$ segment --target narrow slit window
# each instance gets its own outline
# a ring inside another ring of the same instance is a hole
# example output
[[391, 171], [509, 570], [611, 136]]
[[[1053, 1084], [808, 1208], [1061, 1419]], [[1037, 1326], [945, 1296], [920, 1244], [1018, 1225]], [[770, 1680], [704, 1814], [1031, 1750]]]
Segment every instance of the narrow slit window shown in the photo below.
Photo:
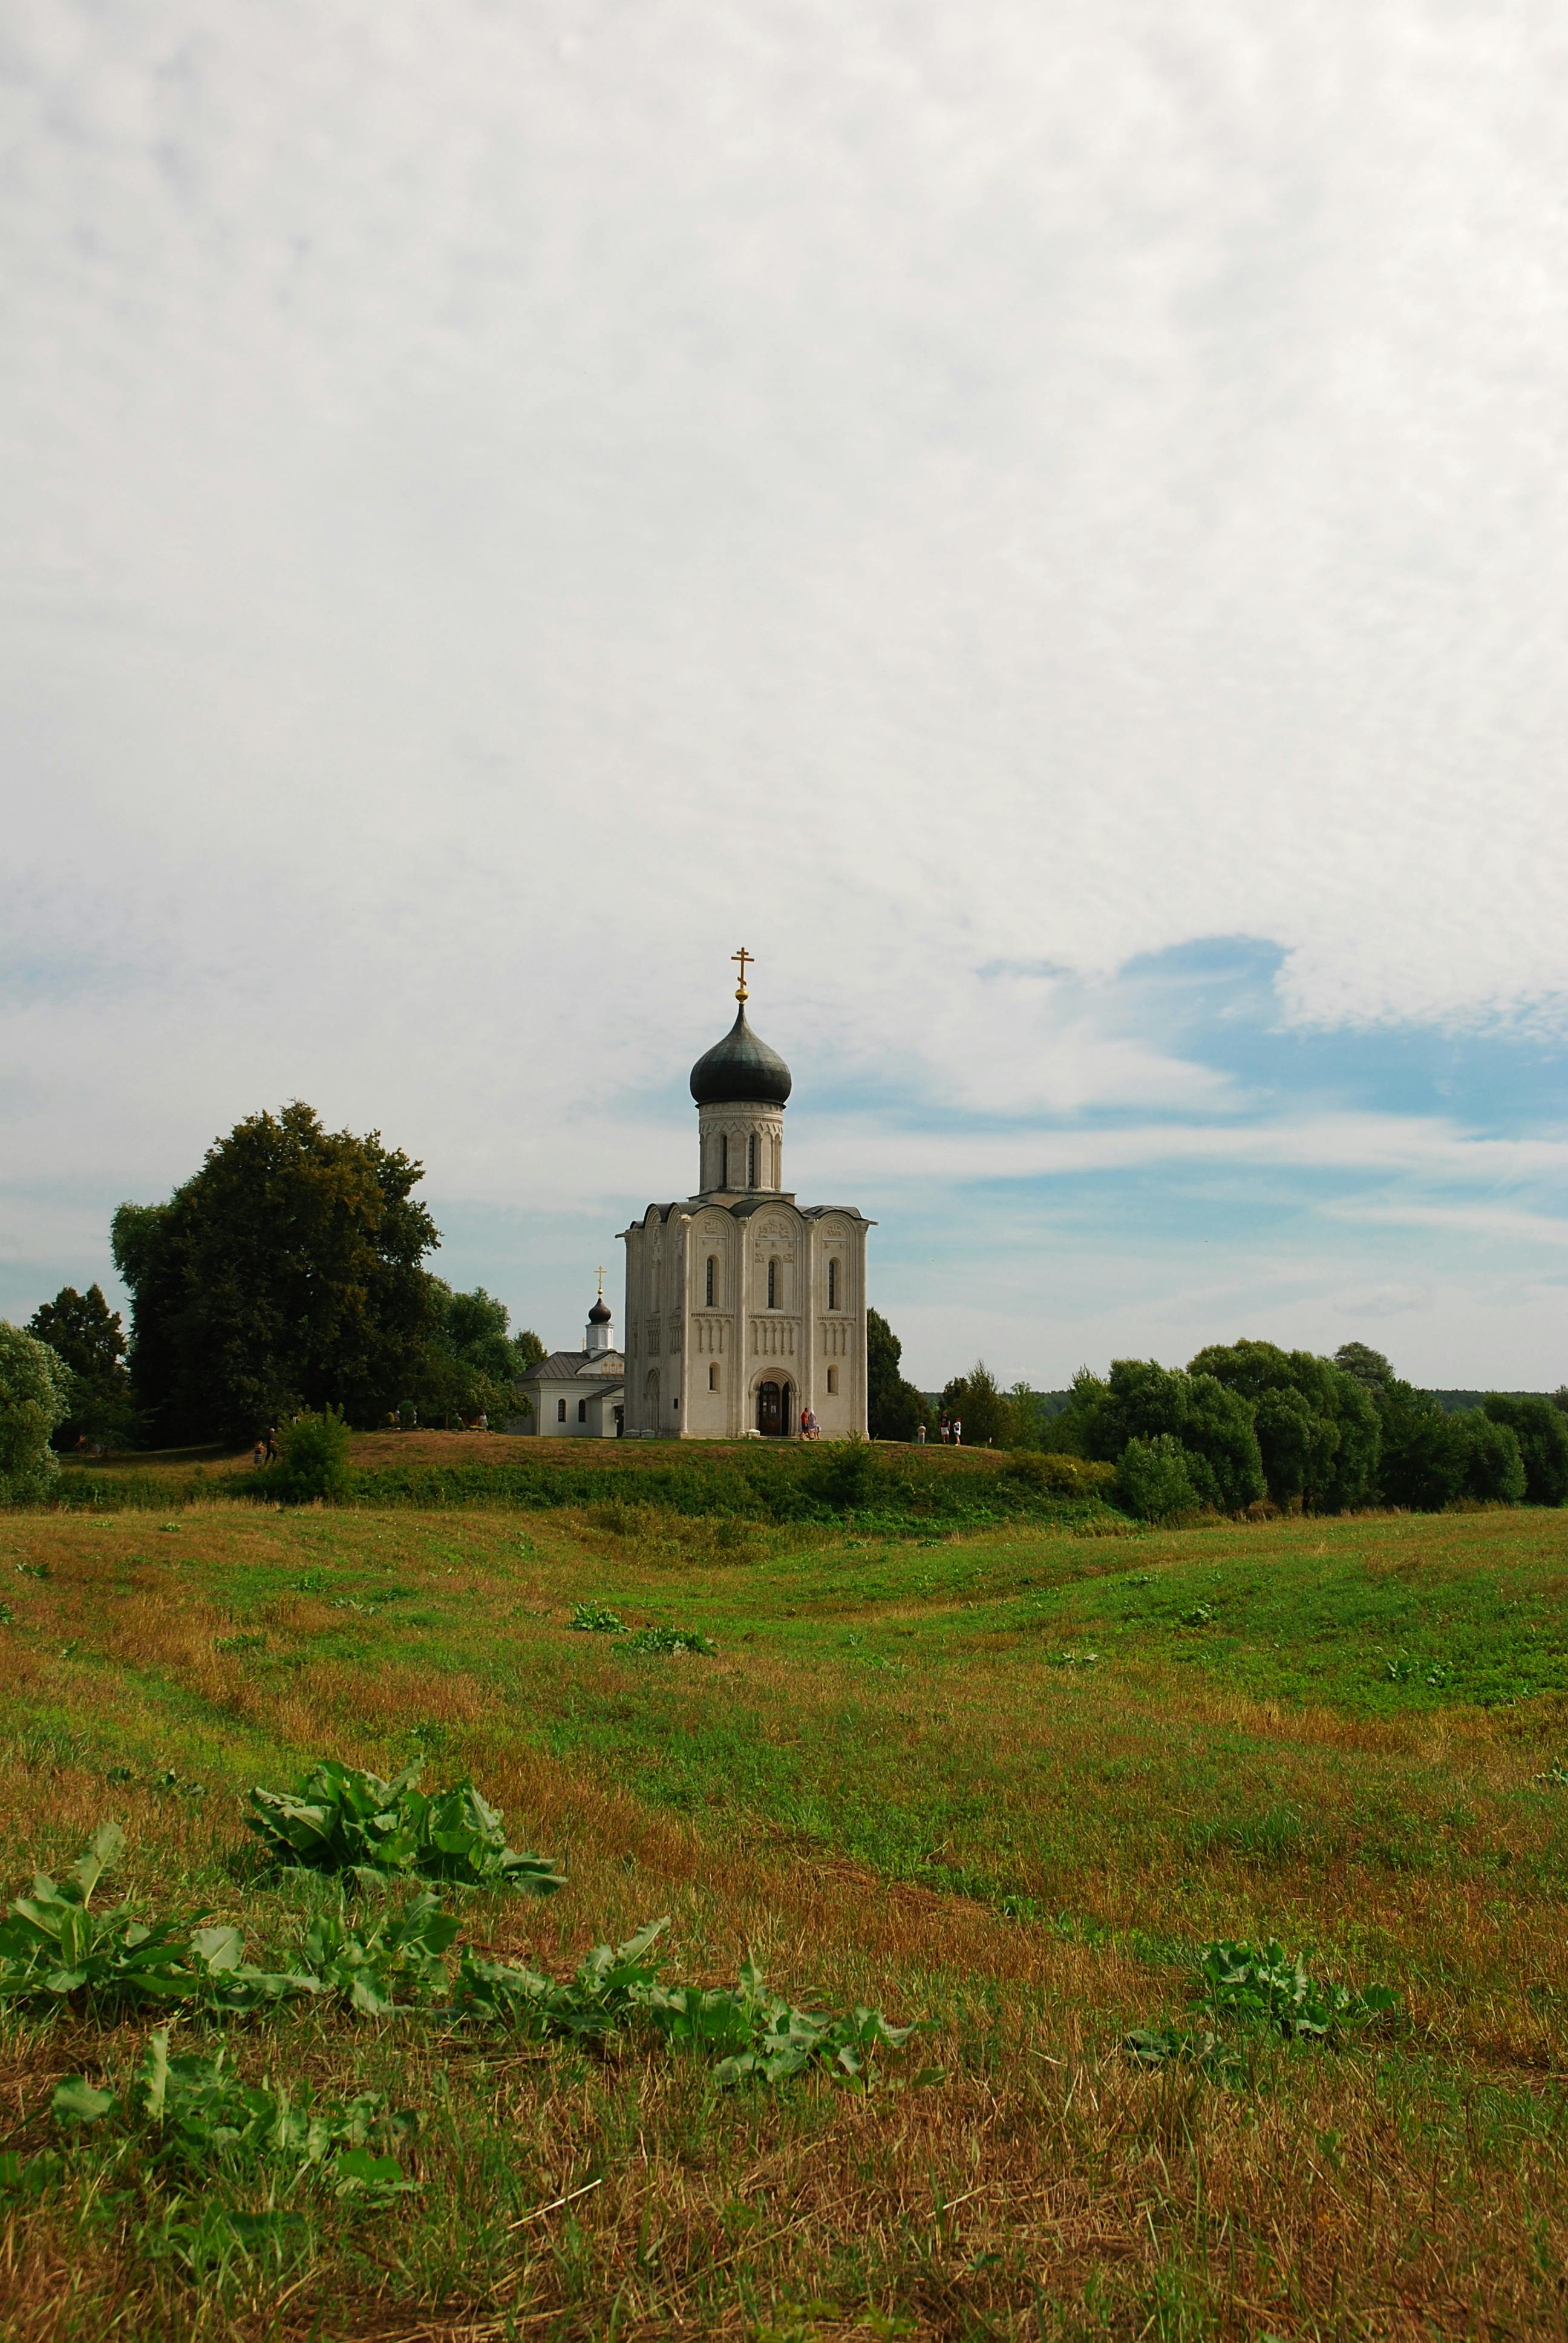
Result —
[[748, 1146], [748, 1186], [753, 1188], [757, 1185], [757, 1168], [758, 1159], [756, 1132], [749, 1134]]
[[828, 1265], [828, 1308], [832, 1311], [838, 1307], [838, 1262], [836, 1259], [829, 1259]]
[[715, 1302], [717, 1262], [715, 1256], [709, 1255], [706, 1264], [705, 1300], [706, 1307], [712, 1308]]
[[778, 1307], [777, 1299], [778, 1266], [777, 1261], [769, 1261], [767, 1272], [767, 1306], [770, 1311]]
[[716, 1363], [709, 1365], [709, 1388], [710, 1392], [718, 1392], [719, 1388], [719, 1368]]
[[837, 1394], [839, 1388], [838, 1375], [839, 1372], [836, 1366], [829, 1366], [827, 1373], [827, 1387], [829, 1394]]

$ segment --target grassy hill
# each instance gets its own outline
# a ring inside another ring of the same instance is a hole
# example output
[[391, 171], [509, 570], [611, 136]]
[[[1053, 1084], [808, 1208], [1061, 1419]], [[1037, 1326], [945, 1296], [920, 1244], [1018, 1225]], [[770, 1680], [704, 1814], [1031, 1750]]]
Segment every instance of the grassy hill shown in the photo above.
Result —
[[[325, 1754], [390, 1772], [421, 1754], [435, 1785], [470, 1772], [506, 1814], [510, 1838], [562, 1858], [569, 1885], [547, 1903], [482, 1889], [447, 1898], [485, 1954], [565, 1977], [588, 1946], [668, 1914], [670, 1973], [709, 1986], [734, 1980], [748, 1954], [797, 2006], [874, 2007], [922, 2031], [874, 2063], [869, 2091], [825, 2076], [723, 2090], [710, 2058], [628, 2036], [576, 2047], [441, 2020], [435, 2003], [381, 2018], [315, 2000], [225, 2023], [175, 2015], [170, 2051], [210, 2056], [220, 2040], [245, 2081], [346, 2099], [371, 2087], [418, 2122], [387, 2137], [407, 2182], [383, 2198], [303, 2176], [284, 2188], [215, 2159], [184, 2178], [154, 2136], [48, 2117], [62, 2077], [122, 2082], [160, 2011], [12, 2008], [3, 2032], [7, 2219], [0, 2321], [15, 2337], [1164, 2336], [1557, 2334], [1568, 2215], [1560, 2015], [1568, 2002], [1568, 1515], [1538, 1512], [1300, 1522], [1159, 1534], [1020, 1521], [926, 1537], [641, 1508], [277, 1511], [211, 1500], [179, 1509], [0, 1516], [8, 1725], [0, 1762], [0, 1837], [12, 1896], [41, 1864], [57, 1878], [106, 1816], [127, 1832], [121, 1894], [242, 1926], [253, 1957], [283, 1966], [323, 1912], [385, 1913], [383, 1894], [262, 1869], [241, 1815], [251, 1785], [286, 1785]], [[1390, 1985], [1402, 2012], [1335, 2047], [1224, 2020], [1205, 2060], [1140, 2065], [1122, 2039], [1181, 2018], [1205, 1942], [1274, 1936], [1349, 1986]], [[632, 1630], [701, 1630], [711, 1656], [633, 1650]], [[574, 1630], [578, 1604], [617, 1614], [627, 1634]]]

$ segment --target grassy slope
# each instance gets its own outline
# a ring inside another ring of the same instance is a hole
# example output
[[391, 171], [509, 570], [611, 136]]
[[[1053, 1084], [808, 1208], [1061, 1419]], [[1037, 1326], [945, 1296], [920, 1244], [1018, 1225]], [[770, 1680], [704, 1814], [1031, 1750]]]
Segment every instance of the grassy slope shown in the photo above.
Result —
[[[241, 2056], [373, 2077], [439, 2116], [423, 2144], [423, 2196], [374, 2225], [329, 2216], [317, 2265], [246, 2278], [192, 2313], [167, 2250], [133, 2240], [126, 2207], [69, 2199], [18, 2219], [0, 2277], [10, 2332], [100, 2334], [130, 2297], [141, 2330], [351, 2335], [557, 2333], [870, 2332], [887, 2316], [934, 2334], [1559, 2333], [1568, 2216], [1560, 2054], [1568, 1796], [1537, 1782], [1568, 1742], [1568, 1515], [1519, 1512], [1095, 1539], [1023, 1527], [924, 1545], [776, 1530], [724, 1554], [709, 1524], [666, 1520], [622, 1535], [568, 1515], [277, 1513], [216, 1507], [169, 1515], [0, 1517], [14, 1743], [0, 1775], [0, 1821], [15, 1879], [35, 1857], [62, 1865], [106, 1811], [126, 1820], [136, 1885], [166, 1902], [189, 1896], [276, 1937], [279, 1891], [245, 1883], [235, 1794], [329, 1751], [388, 1769], [422, 1745], [439, 1777], [471, 1766], [526, 1842], [565, 1853], [574, 1885], [550, 1906], [482, 1904], [476, 1925], [498, 1946], [560, 1965], [592, 1936], [669, 1910], [681, 1967], [718, 1980], [750, 1946], [791, 1993], [935, 2020], [919, 2057], [950, 2070], [940, 2087], [711, 2101], [699, 2072], [666, 2064], [446, 2052], [412, 2032], [307, 2016], [246, 2031]], [[1132, 2072], [1115, 2047], [1123, 2030], [1181, 2006], [1189, 1949], [1208, 1936], [1261, 1931], [1318, 1946], [1322, 1966], [1406, 1993], [1410, 2034], [1345, 2056], [1266, 2051], [1246, 2089]], [[638, 1660], [565, 1624], [579, 1599], [717, 1635], [718, 1660]], [[8, 2037], [6, 2104], [35, 2111], [53, 2078], [105, 2055], [95, 2030]], [[204, 1780], [205, 1799], [103, 1780], [122, 1764]], [[601, 2186], [559, 2212], [535, 2211], [594, 2178]]]

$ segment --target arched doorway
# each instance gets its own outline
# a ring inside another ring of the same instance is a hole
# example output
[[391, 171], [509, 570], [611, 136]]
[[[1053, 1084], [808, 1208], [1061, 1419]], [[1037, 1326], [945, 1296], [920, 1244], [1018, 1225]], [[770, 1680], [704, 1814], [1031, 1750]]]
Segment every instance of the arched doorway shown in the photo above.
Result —
[[758, 1389], [758, 1431], [765, 1437], [790, 1437], [793, 1432], [794, 1393], [789, 1382], [779, 1383], [769, 1380], [762, 1383]]

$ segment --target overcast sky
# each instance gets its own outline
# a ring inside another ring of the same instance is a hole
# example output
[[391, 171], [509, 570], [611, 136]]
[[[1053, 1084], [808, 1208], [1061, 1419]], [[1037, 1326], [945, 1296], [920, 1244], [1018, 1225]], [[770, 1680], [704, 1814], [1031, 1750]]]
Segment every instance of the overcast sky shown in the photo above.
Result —
[[0, 740], [5, 789], [0, 1309], [19, 1319], [63, 1282], [110, 1282], [109, 1211], [164, 1195], [241, 1114], [297, 1096], [420, 1157], [453, 1281], [485, 1283], [551, 1342], [570, 1341], [631, 1212], [696, 1183], [689, 1065], [729, 1022], [734, 947], [754, 950], [753, 1023], [794, 1068], [785, 1170], [805, 1202], [853, 1202], [874, 1219], [872, 1292], [929, 1385], [975, 1357], [1046, 1385], [1127, 1353], [1179, 1362], [1209, 1339], [1370, 1340], [1420, 1382], [1545, 1386], [1568, 1379], [1568, 22], [1558, 0], [317, 0], [232, 7], [11, 0], [0, 35]]

